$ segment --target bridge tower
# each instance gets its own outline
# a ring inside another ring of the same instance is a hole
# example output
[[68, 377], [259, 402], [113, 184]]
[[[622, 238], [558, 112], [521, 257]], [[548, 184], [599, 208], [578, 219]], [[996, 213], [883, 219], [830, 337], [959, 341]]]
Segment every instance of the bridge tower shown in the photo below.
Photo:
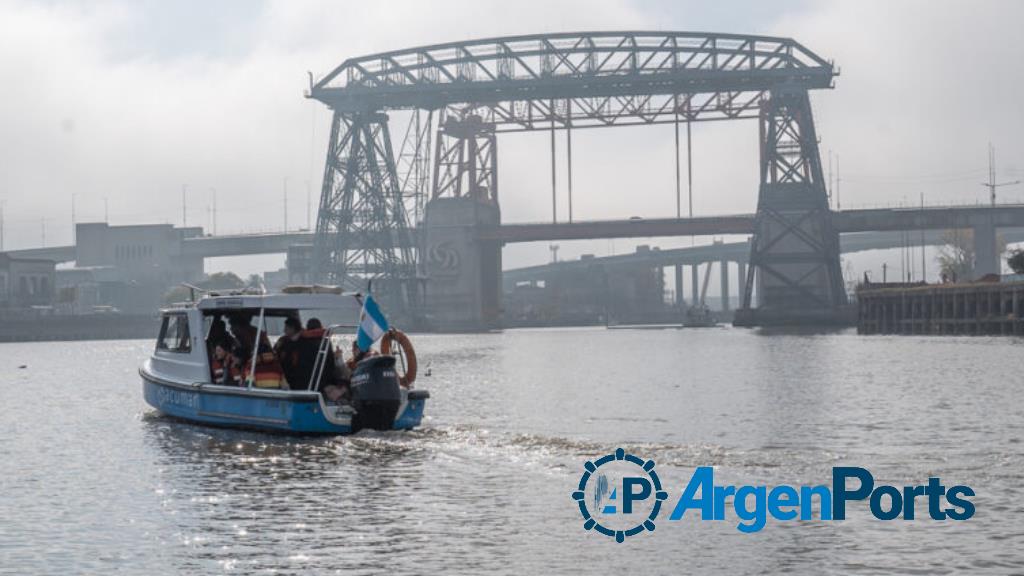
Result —
[[379, 112], [348, 112], [334, 111], [314, 241], [313, 258], [314, 275], [318, 282], [341, 285], [350, 290], [367, 290], [367, 281], [374, 280], [374, 290], [392, 311], [408, 310], [418, 297], [413, 240], [398, 180], [387, 115]]
[[500, 224], [497, 179], [497, 143], [494, 124], [475, 114], [459, 114], [447, 109], [439, 124], [434, 165], [434, 182], [431, 197], [425, 208], [423, 266], [426, 278], [425, 301], [428, 316], [437, 329], [478, 329], [498, 326], [500, 322], [501, 302], [501, 247], [499, 243], [480, 240], [478, 230], [482, 227], [493, 227]]
[[[846, 310], [847, 300], [840, 268], [838, 232], [833, 228], [808, 93], [802, 89], [774, 88], [760, 106], [760, 188], [754, 235], [751, 242], [750, 270], [743, 288], [742, 308], [735, 316], [736, 325], [756, 325], [790, 323], [840, 323]], [[759, 295], [758, 308], [752, 308], [755, 285]]]

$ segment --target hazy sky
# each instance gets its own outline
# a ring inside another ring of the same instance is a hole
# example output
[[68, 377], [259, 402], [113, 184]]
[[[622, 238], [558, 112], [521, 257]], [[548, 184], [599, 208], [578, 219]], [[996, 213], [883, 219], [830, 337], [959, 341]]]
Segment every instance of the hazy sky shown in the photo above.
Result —
[[[219, 233], [281, 229], [282, 187], [288, 178], [290, 227], [305, 225], [307, 183], [317, 197], [330, 117], [323, 105], [303, 98], [308, 71], [322, 75], [348, 57], [428, 43], [507, 34], [596, 29], [705, 30], [792, 36], [840, 67], [835, 89], [812, 96], [823, 150], [839, 154], [843, 206], [916, 203], [922, 191], [930, 203], [984, 201], [988, 141], [996, 145], [1001, 179], [1024, 178], [1024, 65], [1024, 48], [1019, 40], [1024, 14], [1022, 2], [762, 2], [608, 1], [410, 2], [25, 2], [0, 0], [0, 199], [5, 205], [7, 248], [40, 245], [44, 218], [47, 245], [70, 242], [72, 195], [79, 221], [103, 219], [106, 198], [111, 223], [181, 222], [181, 188], [187, 183], [188, 223], [209, 227], [212, 189], [217, 189]], [[579, 218], [674, 215], [674, 170], [671, 126], [583, 131], [574, 136], [574, 213]], [[757, 181], [755, 122], [699, 124], [694, 131], [695, 208], [698, 214], [749, 212], [755, 208]], [[508, 222], [550, 219], [547, 134], [506, 135], [499, 143], [503, 219]], [[546, 246], [514, 246], [505, 250], [506, 266], [543, 262], [549, 257]], [[612, 251], [613, 242], [564, 243], [562, 255]], [[248, 268], [276, 267], [280, 258], [212, 263]], [[1024, 199], [1024, 187], [1003, 188], [1003, 197]], [[618, 241], [614, 251], [631, 250], [635, 242]]]

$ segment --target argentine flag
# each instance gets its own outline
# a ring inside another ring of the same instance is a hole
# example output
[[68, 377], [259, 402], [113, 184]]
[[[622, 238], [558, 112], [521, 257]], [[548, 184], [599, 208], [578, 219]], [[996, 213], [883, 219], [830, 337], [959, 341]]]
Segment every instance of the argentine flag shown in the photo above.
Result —
[[368, 351], [374, 343], [378, 340], [388, 331], [389, 327], [388, 322], [373, 299], [371, 295], [367, 294], [363, 300], [363, 306], [360, 317], [360, 322], [357, 333], [357, 344], [360, 350], [364, 351]]

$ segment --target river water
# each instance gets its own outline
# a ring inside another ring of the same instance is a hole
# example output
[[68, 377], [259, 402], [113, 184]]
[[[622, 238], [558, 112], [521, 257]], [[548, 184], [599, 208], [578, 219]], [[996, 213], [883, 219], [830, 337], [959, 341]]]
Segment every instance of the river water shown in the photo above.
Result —
[[[521, 330], [481, 335], [427, 335], [414, 338], [422, 360], [432, 372], [417, 383], [432, 394], [423, 428], [409, 433], [363, 433], [349, 438], [292, 438], [187, 425], [156, 414], [143, 402], [137, 368], [153, 346], [150, 341], [1, 344], [0, 353], [0, 574], [208, 574], [212, 573], [435, 574], [700, 573], [915, 574], [1024, 572], [1024, 421], [1022, 341], [1009, 338], [859, 337], [852, 333], [782, 335], [724, 328], [699, 330]], [[673, 502], [697, 465], [715, 466], [715, 482], [743, 484], [830, 484], [833, 465], [868, 467], [878, 481], [901, 486], [925, 483], [930, 475], [975, 488], [977, 512], [969, 521], [877, 521], [857, 502], [845, 522], [772, 521], [758, 534], [741, 534], [731, 513], [721, 522], [659, 519], [657, 530], [619, 543], [585, 530], [571, 496], [586, 461], [620, 447], [654, 461]]]

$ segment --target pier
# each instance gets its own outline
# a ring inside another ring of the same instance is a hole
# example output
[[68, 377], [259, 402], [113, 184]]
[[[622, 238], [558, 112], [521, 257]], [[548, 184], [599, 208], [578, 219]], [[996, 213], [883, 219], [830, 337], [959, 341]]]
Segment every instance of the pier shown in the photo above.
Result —
[[858, 312], [858, 334], [994, 335], [1024, 335], [1024, 320], [1020, 317], [1024, 309], [1024, 281], [1008, 282], [983, 282], [964, 284], [864, 284], [857, 290]]

